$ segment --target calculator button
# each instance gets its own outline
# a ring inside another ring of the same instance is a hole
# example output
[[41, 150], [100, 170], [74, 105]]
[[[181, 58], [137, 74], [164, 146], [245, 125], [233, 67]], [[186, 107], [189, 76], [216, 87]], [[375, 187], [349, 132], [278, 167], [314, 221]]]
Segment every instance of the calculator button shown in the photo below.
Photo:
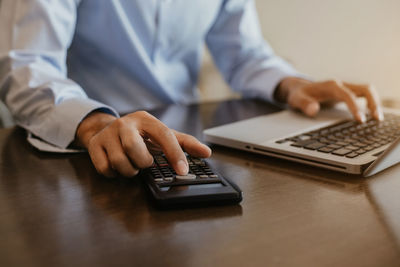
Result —
[[192, 174], [188, 173], [190, 174], [184, 175], [177, 175], [174, 177], [178, 180], [192, 180], [196, 179], [196, 175]]
[[164, 163], [166, 164], [159, 164], [159, 167], [162, 169], [169, 166], [167, 165], [169, 164]]
[[173, 181], [173, 178], [171, 177], [165, 177], [164, 180], [169, 182]]
[[200, 178], [208, 178], [210, 176], [206, 175], [199, 175]]
[[218, 178], [218, 175], [213, 174], [215, 175], [211, 175], [208, 177], [213, 178]]
[[161, 178], [157, 178], [153, 180], [156, 182], [159, 183], [165, 181]]

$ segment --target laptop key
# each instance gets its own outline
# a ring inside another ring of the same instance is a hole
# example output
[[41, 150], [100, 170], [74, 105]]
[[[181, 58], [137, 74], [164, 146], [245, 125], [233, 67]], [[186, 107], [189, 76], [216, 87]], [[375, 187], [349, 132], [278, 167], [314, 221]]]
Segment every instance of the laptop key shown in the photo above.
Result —
[[367, 152], [367, 151], [363, 149], [358, 149], [360, 150], [354, 151], [359, 154], [363, 154]]
[[341, 148], [342, 146], [334, 144], [330, 144], [328, 147], [330, 148], [337, 149]]
[[312, 150], [316, 150], [322, 147], [326, 146], [327, 145], [319, 142], [314, 142], [314, 143], [304, 146], [304, 148]]
[[372, 151], [370, 150], [376, 149], [372, 146], [369, 146], [362, 148], [367, 151]]
[[354, 152], [344, 155], [349, 158], [354, 158], [358, 156], [359, 156], [359, 154]]
[[339, 149], [338, 149], [332, 152], [332, 154], [336, 155], [343, 156], [352, 152], [353, 151], [343, 148]]
[[380, 144], [384, 145], [390, 142], [389, 140], [383, 140], [379, 142]]
[[330, 135], [326, 137], [328, 139], [334, 141], [339, 140], [341, 139], [333, 135]]
[[332, 142], [333, 141], [326, 139], [328, 138], [322, 137], [324, 138], [320, 138], [319, 141], [319, 142], [327, 144], [331, 144]]
[[334, 144], [341, 146], [345, 146], [349, 145], [349, 143], [341, 141], [339, 141]]
[[346, 137], [348, 138], [346, 138], [342, 141], [349, 143], [354, 143], [359, 142], [357, 140], [350, 138]]
[[356, 142], [358, 143], [353, 143], [353, 146], [361, 147], [365, 147], [368, 145], [360, 142]]
[[326, 153], [329, 153], [333, 151], [334, 149], [335, 151], [335, 149], [328, 146], [324, 147], [323, 147], [319, 149], [318, 150], [318, 151]]
[[352, 146], [346, 146], [345, 149], [354, 150], [358, 150], [359, 148], [360, 147]]

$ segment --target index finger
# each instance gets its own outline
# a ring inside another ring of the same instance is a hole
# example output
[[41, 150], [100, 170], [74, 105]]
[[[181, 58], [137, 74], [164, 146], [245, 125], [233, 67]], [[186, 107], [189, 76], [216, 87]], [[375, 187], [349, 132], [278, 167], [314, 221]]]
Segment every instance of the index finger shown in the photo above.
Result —
[[345, 87], [343, 83], [335, 81], [331, 81], [325, 89], [329, 90], [333, 96], [337, 99], [344, 101], [348, 107], [350, 111], [356, 119], [357, 121], [361, 122], [365, 122], [366, 120], [365, 116], [361, 111], [358, 106], [356, 100], [356, 95], [349, 88]]
[[140, 122], [138, 127], [142, 136], [150, 137], [151, 141], [156, 143], [160, 146], [166, 157], [168, 161], [179, 175], [186, 175], [188, 172], [188, 165], [186, 157], [173, 131], [160, 121], [153, 116], [147, 113], [144, 117]]
[[366, 98], [367, 99], [368, 107], [373, 117], [378, 120], [383, 120], [383, 113], [381, 108], [380, 103], [379, 97], [374, 87], [369, 85], [361, 85], [349, 83], [344, 83], [345, 86], [351, 90], [358, 96], [362, 96]]

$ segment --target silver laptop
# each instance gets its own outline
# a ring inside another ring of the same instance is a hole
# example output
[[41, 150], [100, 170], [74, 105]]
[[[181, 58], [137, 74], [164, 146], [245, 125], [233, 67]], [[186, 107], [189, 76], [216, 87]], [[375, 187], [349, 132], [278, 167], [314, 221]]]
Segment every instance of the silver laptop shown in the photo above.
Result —
[[342, 172], [370, 176], [400, 161], [400, 110], [384, 109], [385, 119], [382, 123], [371, 119], [363, 124], [359, 124], [353, 120], [348, 111], [343, 106], [338, 108], [323, 110], [314, 118], [309, 118], [298, 112], [287, 110], [257, 117], [204, 130], [205, 142], [212, 143], [252, 152], [285, 159]]

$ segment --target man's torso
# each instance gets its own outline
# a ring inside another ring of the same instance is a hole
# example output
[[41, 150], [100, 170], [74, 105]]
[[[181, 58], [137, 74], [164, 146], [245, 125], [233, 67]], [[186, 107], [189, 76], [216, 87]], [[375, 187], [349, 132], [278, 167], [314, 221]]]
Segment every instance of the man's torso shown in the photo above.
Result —
[[[137, 0], [133, 1], [119, 0], [82, 0], [78, 8], [76, 30], [74, 38], [68, 54], [68, 66], [69, 76], [83, 87], [89, 96], [117, 108], [120, 112], [129, 111], [136, 108], [150, 108], [164, 103], [181, 102], [191, 102], [197, 99], [196, 85], [205, 36], [212, 26], [221, 8], [223, 0], [204, 0], [198, 1], [176, 0]], [[109, 94], [115, 90], [119, 94]]]

